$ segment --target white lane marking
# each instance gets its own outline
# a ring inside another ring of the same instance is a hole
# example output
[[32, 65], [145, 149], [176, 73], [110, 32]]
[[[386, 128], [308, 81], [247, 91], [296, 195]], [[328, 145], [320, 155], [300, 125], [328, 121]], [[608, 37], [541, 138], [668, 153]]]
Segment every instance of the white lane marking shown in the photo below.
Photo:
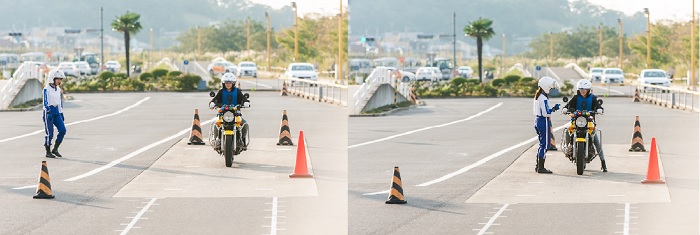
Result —
[[606, 195], [609, 197], [625, 197], [628, 195]]
[[[132, 105], [118, 111], [112, 113], [85, 120], [78, 121], [66, 124], [64, 125], [66, 126], [70, 126], [76, 124], [82, 123], [89, 122], [112, 116], [117, 115], [121, 113], [129, 110], [137, 106], [150, 99], [152, 97], [145, 97], [145, 98], [139, 101]], [[0, 143], [9, 141], [26, 137], [36, 134], [43, 133], [46, 131], [42, 129], [42, 130], [37, 131], [33, 132], [27, 134], [14, 137], [1, 140], [0, 139]]]
[[509, 205], [510, 204], [504, 204], [494, 216], [489, 219], [489, 220], [479, 232], [478, 235], [482, 235], [487, 233], [486, 232], [488, 229], [503, 212]]
[[362, 194], [362, 195], [367, 196], [372, 195], [385, 194], [390, 192], [390, 190], [386, 190], [384, 191], [369, 193]]
[[527, 183], [536, 184], [543, 184], [546, 182], [529, 182]]
[[[91, 171], [65, 180], [63, 181], [75, 181], [87, 177], [91, 176], [102, 171], [110, 168], [120, 163], [148, 150], [161, 144], [171, 140], [179, 137], [191, 131], [191, 126], [181, 131], [176, 134], [156, 142], [135, 151], [121, 158], [115, 160], [101, 167], [95, 169]], [[217, 118], [213, 118], [209, 120], [200, 124], [205, 125], [214, 121]]]
[[279, 151], [288, 151], [295, 150], [290, 148], [288, 149], [276, 149]]
[[184, 166], [187, 168], [198, 168], [201, 166]]
[[629, 215], [630, 213], [630, 203], [626, 203], [625, 206], [625, 211], [623, 229], [623, 235], [629, 235], [629, 225], [630, 219]]
[[35, 188], [38, 186], [36, 185], [28, 185], [30, 186], [25, 186], [13, 188], [12, 189], [20, 190], [23, 189]]
[[515, 196], [519, 197], [533, 197], [536, 195], [527, 195], [526, 195], [519, 194]]
[[181, 191], [184, 189], [176, 188], [166, 188], [163, 190], [168, 191]]
[[259, 167], [266, 168], [274, 168], [278, 166], [270, 166], [264, 165], [266, 166], [261, 166]]
[[277, 204], [278, 204], [277, 197], [273, 197], [272, 206], [272, 212], [270, 228], [270, 235], [276, 235], [277, 229], [277, 215], [278, 217]]
[[257, 188], [254, 190], [261, 191], [271, 191], [275, 189], [271, 188]]
[[[257, 83], [258, 86], [260, 86], [270, 89], [268, 88], [273, 88], [270, 86], [265, 84], [259, 83]], [[244, 82], [255, 85], [256, 83], [257, 82], [255, 82], [244, 80], [243, 81], [242, 79], [238, 81]]]
[[470, 120], [480, 116], [493, 110], [499, 107], [504, 103], [501, 102], [485, 110], [469, 117], [462, 119], [443, 124], [425, 127], [418, 129], [399, 134], [394, 135], [379, 139], [354, 145], [348, 146], [348, 150], [349, 149], [366, 145], [380, 142], [407, 135], [413, 134], [419, 132], [435, 128], [443, 127]]
[[[480, 160], [470, 165], [451, 173], [434, 180], [430, 181], [417, 185], [418, 186], [427, 186], [447, 180], [460, 174], [464, 173], [485, 163], [495, 158], [512, 150], [523, 146], [532, 142], [538, 140], [538, 137], [534, 137], [525, 141], [510, 147], [502, 150]], [[570, 125], [571, 124], [567, 123], [552, 130], [557, 131], [561, 129]]]
[[148, 204], [139, 212], [127, 226], [120, 234], [120, 235], [124, 235], [128, 233], [134, 226], [141, 216], [147, 211], [149, 207], [153, 205], [153, 203], [158, 199], [156, 198], [152, 198]]
[[201, 148], [185, 148], [185, 150], [198, 150]]
[[593, 86], [594, 88], [598, 88], [602, 90], [605, 90], [609, 91], [619, 94], [624, 94], [624, 93], [619, 91], [610, 89], [606, 87], [601, 87]]
[[644, 155], [635, 154], [631, 154], [627, 156], [634, 157], [643, 157]]

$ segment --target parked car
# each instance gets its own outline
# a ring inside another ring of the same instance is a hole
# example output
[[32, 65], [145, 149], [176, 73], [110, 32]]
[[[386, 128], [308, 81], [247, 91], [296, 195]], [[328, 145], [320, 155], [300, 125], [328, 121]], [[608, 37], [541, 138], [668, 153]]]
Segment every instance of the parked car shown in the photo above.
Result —
[[459, 66], [457, 70], [459, 76], [466, 78], [471, 78], [473, 75], [473, 69], [469, 66]]
[[601, 79], [602, 83], [606, 84], [617, 83], [624, 84], [624, 74], [622, 70], [618, 68], [605, 68], [603, 72]]
[[230, 72], [232, 73], [236, 73], [237, 69], [236, 65], [232, 63], [227, 61], [222, 61], [220, 60], [216, 62], [212, 62], [208, 67], [207, 70], [208, 70], [210, 74], [218, 74]]
[[117, 61], [111, 60], [113, 61], [107, 61], [105, 64], [105, 69], [110, 71], [114, 73], [119, 73], [121, 69], [121, 64]]
[[80, 74], [80, 70], [78, 68], [75, 63], [71, 62], [61, 62], [60, 64], [59, 62], [58, 69], [60, 70], [67, 76], [72, 76], [76, 77]]
[[[416, 78], [415, 74], [412, 73], [407, 71], [402, 70], [398, 70], [401, 75], [400, 79], [401, 79], [402, 82], [416, 81]], [[392, 72], [396, 70], [396, 68], [394, 67], [387, 67], [388, 69], [392, 71]]]
[[83, 61], [78, 61], [73, 63], [77, 66], [80, 75], [88, 75], [92, 74], [92, 69], [88, 63], [89, 62]]
[[243, 61], [245, 62], [240, 62], [238, 65], [238, 75], [239, 77], [248, 76], [253, 76], [251, 77], [257, 78], [257, 68], [255, 63], [253, 62]]
[[603, 74], [604, 69], [603, 68], [595, 67], [593, 68], [591, 68], [589, 72], [589, 80], [592, 82], [597, 81], [601, 81], [601, 78]]
[[285, 76], [286, 78], [309, 79], [315, 81], [319, 80], [318, 79], [318, 74], [313, 65], [309, 63], [290, 63], [285, 71]]
[[421, 81], [430, 81], [435, 82], [439, 81], [442, 76], [442, 74], [438, 68], [434, 67], [421, 67], [417, 70], [416, 75], [416, 80]]
[[660, 86], [669, 87], [671, 82], [667, 75], [665, 71], [660, 69], [646, 69], [641, 71], [639, 76], [637, 80], [640, 85], [644, 84], [647, 85], [656, 85]]

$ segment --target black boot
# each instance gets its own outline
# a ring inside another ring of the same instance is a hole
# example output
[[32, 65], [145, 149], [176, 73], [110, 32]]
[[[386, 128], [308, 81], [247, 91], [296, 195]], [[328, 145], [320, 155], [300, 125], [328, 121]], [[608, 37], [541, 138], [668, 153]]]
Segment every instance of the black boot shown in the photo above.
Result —
[[55, 158], [55, 156], [51, 153], [50, 149], [50, 145], [45, 145], [46, 154], [45, 157], [50, 158]]
[[602, 171], [604, 172], [608, 172], [606, 165], [605, 160], [601, 160]]
[[549, 170], [545, 168], [544, 169], [545, 160], [544, 158], [540, 159], [538, 157], [538, 166], [537, 173], [543, 173], [550, 174], [553, 172]]
[[60, 147], [61, 142], [56, 142], [54, 147], [52, 151], [50, 152], [57, 157], [62, 157], [62, 156], [58, 151], [59, 145]]

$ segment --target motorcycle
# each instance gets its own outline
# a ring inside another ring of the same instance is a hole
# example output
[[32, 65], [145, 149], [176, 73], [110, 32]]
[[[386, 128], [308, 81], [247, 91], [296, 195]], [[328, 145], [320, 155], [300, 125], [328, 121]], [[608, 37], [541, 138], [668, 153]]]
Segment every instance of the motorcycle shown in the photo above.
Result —
[[[224, 156], [226, 167], [231, 167], [233, 163], [234, 157], [244, 151], [246, 151], [250, 141], [249, 132], [245, 138], [246, 142], [243, 141], [242, 130], [244, 125], [248, 123], [243, 123], [241, 109], [246, 107], [238, 105], [226, 105], [216, 104], [218, 111], [218, 120], [214, 123], [211, 124], [209, 142], [216, 152]], [[210, 96], [214, 97], [215, 93], [211, 91]], [[246, 92], [245, 97], [248, 98], [249, 96]]]
[[[561, 148], [565, 156], [576, 165], [578, 175], [582, 175], [587, 163], [589, 163], [598, 156], [598, 152], [593, 141], [595, 136], [598, 135], [602, 147], [602, 132], [596, 129], [595, 116], [603, 114], [595, 111], [577, 110], [563, 110], [562, 114], [571, 116], [571, 122], [569, 127], [563, 131], [561, 141]], [[568, 97], [564, 97], [563, 101], [568, 103]], [[597, 104], [602, 105], [603, 101], [599, 99]], [[584, 102], [583, 107], [588, 105]]]

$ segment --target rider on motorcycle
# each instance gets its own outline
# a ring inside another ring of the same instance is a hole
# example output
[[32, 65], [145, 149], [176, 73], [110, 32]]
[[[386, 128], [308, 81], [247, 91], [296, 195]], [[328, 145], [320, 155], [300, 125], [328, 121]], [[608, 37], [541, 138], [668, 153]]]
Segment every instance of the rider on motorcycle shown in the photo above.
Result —
[[[250, 107], [249, 100], [244, 95], [241, 90], [235, 87], [236, 80], [236, 76], [232, 73], [224, 73], [221, 78], [222, 84], [222, 89], [219, 90], [215, 96], [210, 102], [209, 104], [210, 110], [225, 105], [240, 105], [244, 107]], [[247, 143], [248, 143], [246, 139], [248, 130], [248, 125], [245, 119], [242, 118], [242, 139], [244, 143], [243, 148], [247, 148]]]
[[[576, 110], [592, 111], [594, 110], [598, 113], [603, 113], [603, 108], [598, 102], [597, 96], [593, 95], [591, 92], [592, 85], [590, 81], [586, 79], [581, 79], [577, 84], [577, 94], [572, 97], [568, 103], [564, 106], [569, 112], [573, 112]], [[604, 157], [603, 149], [602, 149], [598, 135], [594, 135], [593, 142], [597, 150], [600, 157], [602, 171], [607, 173], [607, 169]], [[570, 140], [570, 135], [566, 138]]]

